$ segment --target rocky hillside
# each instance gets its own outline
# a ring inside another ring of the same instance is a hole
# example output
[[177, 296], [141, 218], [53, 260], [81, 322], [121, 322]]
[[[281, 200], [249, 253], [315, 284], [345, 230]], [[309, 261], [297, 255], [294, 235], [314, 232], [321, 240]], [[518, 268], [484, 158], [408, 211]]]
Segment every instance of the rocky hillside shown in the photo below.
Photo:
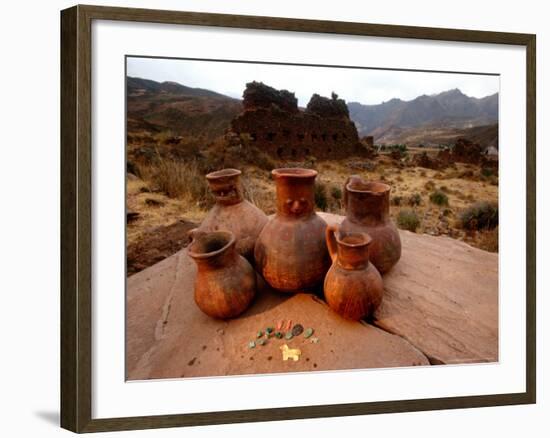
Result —
[[407, 127], [403, 128], [392, 126], [383, 130], [379, 130], [375, 140], [377, 144], [405, 144], [409, 146], [429, 146], [452, 145], [460, 138], [465, 138], [484, 147], [495, 146], [498, 150], [498, 123], [487, 125], [476, 126], [467, 128], [450, 127], [435, 123], [429, 125], [425, 125], [418, 127]]
[[203, 138], [209, 140], [222, 135], [232, 119], [241, 111], [241, 101], [209, 90], [189, 87], [173, 82], [158, 82], [141, 78], [127, 77], [127, 114], [128, 132], [135, 132], [144, 131], [153, 132], [169, 131], [174, 135], [185, 135]]

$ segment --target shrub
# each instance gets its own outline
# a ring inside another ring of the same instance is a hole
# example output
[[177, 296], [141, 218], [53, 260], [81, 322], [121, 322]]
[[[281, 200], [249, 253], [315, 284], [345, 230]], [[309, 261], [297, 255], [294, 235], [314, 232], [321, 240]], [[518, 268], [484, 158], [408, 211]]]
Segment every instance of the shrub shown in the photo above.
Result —
[[435, 204], [441, 206], [449, 206], [448, 197], [443, 191], [439, 190], [434, 191], [430, 196], [430, 201]]
[[421, 205], [422, 201], [422, 198], [420, 194], [416, 193], [409, 197], [407, 201], [410, 206], [417, 206]]
[[339, 200], [342, 198], [342, 190], [338, 187], [334, 186], [331, 190], [331, 194], [334, 199]]
[[435, 184], [432, 180], [428, 181], [424, 184], [424, 188], [427, 190], [433, 190], [435, 188]]
[[401, 205], [403, 199], [402, 196], [393, 196], [391, 200], [391, 204], [397, 206]]
[[408, 150], [406, 145], [404, 144], [395, 144], [389, 147], [390, 152], [391, 151], [397, 151], [402, 154], [404, 155]]
[[320, 210], [325, 211], [327, 210], [328, 206], [328, 200], [326, 192], [326, 187], [324, 183], [319, 181], [315, 185], [315, 189], [314, 193], [315, 199], [315, 204]]
[[408, 230], [416, 233], [416, 230], [420, 224], [420, 220], [418, 216], [415, 211], [411, 210], [401, 210], [398, 215], [397, 220], [398, 226], [402, 229]]
[[498, 226], [498, 205], [484, 201], [477, 203], [459, 213], [459, 223], [462, 228], [468, 230], [489, 230]]

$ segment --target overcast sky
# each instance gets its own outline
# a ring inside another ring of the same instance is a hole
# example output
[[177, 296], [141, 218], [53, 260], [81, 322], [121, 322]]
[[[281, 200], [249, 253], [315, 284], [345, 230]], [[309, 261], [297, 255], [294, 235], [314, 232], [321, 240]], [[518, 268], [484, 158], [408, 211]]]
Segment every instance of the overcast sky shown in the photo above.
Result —
[[257, 64], [251, 63], [221, 62], [144, 58], [127, 58], [127, 75], [160, 81], [173, 81], [187, 86], [204, 88], [236, 98], [241, 98], [246, 83], [254, 80], [259, 81], [278, 89], [286, 89], [295, 93], [301, 107], [305, 107], [313, 93], [330, 97], [332, 90], [348, 102], [356, 101], [365, 104], [377, 104], [395, 98], [410, 100], [422, 94], [434, 94], [451, 89], [458, 88], [466, 95], [474, 97], [483, 97], [499, 91], [499, 77], [482, 75], [380, 70]]

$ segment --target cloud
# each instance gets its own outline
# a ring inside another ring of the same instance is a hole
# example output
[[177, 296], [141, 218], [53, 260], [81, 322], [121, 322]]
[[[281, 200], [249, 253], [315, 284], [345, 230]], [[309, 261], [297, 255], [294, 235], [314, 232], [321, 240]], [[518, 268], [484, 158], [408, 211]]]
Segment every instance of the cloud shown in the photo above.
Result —
[[127, 75], [160, 81], [174, 81], [190, 87], [206, 88], [236, 98], [240, 98], [247, 82], [260, 81], [278, 89], [286, 89], [295, 93], [300, 106], [305, 106], [314, 92], [328, 97], [333, 91], [349, 102], [355, 101], [365, 104], [377, 104], [395, 98], [410, 100], [422, 94], [434, 94], [451, 89], [458, 88], [467, 96], [482, 97], [499, 92], [499, 77], [494, 75], [483, 75], [475, 74], [382, 70], [333, 67], [317, 67], [248, 63], [129, 57], [127, 61]]

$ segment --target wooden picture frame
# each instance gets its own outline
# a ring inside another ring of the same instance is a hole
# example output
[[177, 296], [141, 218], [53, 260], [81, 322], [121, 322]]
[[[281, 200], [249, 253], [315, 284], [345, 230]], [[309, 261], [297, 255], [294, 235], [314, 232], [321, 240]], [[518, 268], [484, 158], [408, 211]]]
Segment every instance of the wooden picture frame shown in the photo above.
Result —
[[[536, 399], [536, 193], [535, 111], [536, 79], [535, 75], [536, 35], [511, 33], [297, 19], [89, 6], [76, 6], [61, 12], [61, 426], [75, 432], [87, 432], [265, 421], [417, 411], [535, 403]], [[92, 419], [92, 301], [91, 274], [92, 220], [91, 209], [92, 201], [91, 110], [92, 102], [91, 79], [91, 25], [93, 20], [108, 20], [287, 31], [448, 41], [485, 43], [524, 46], [526, 50], [526, 121], [527, 169], [526, 218], [527, 230], [526, 243], [526, 392], [520, 393], [326, 405], [169, 415]]]

